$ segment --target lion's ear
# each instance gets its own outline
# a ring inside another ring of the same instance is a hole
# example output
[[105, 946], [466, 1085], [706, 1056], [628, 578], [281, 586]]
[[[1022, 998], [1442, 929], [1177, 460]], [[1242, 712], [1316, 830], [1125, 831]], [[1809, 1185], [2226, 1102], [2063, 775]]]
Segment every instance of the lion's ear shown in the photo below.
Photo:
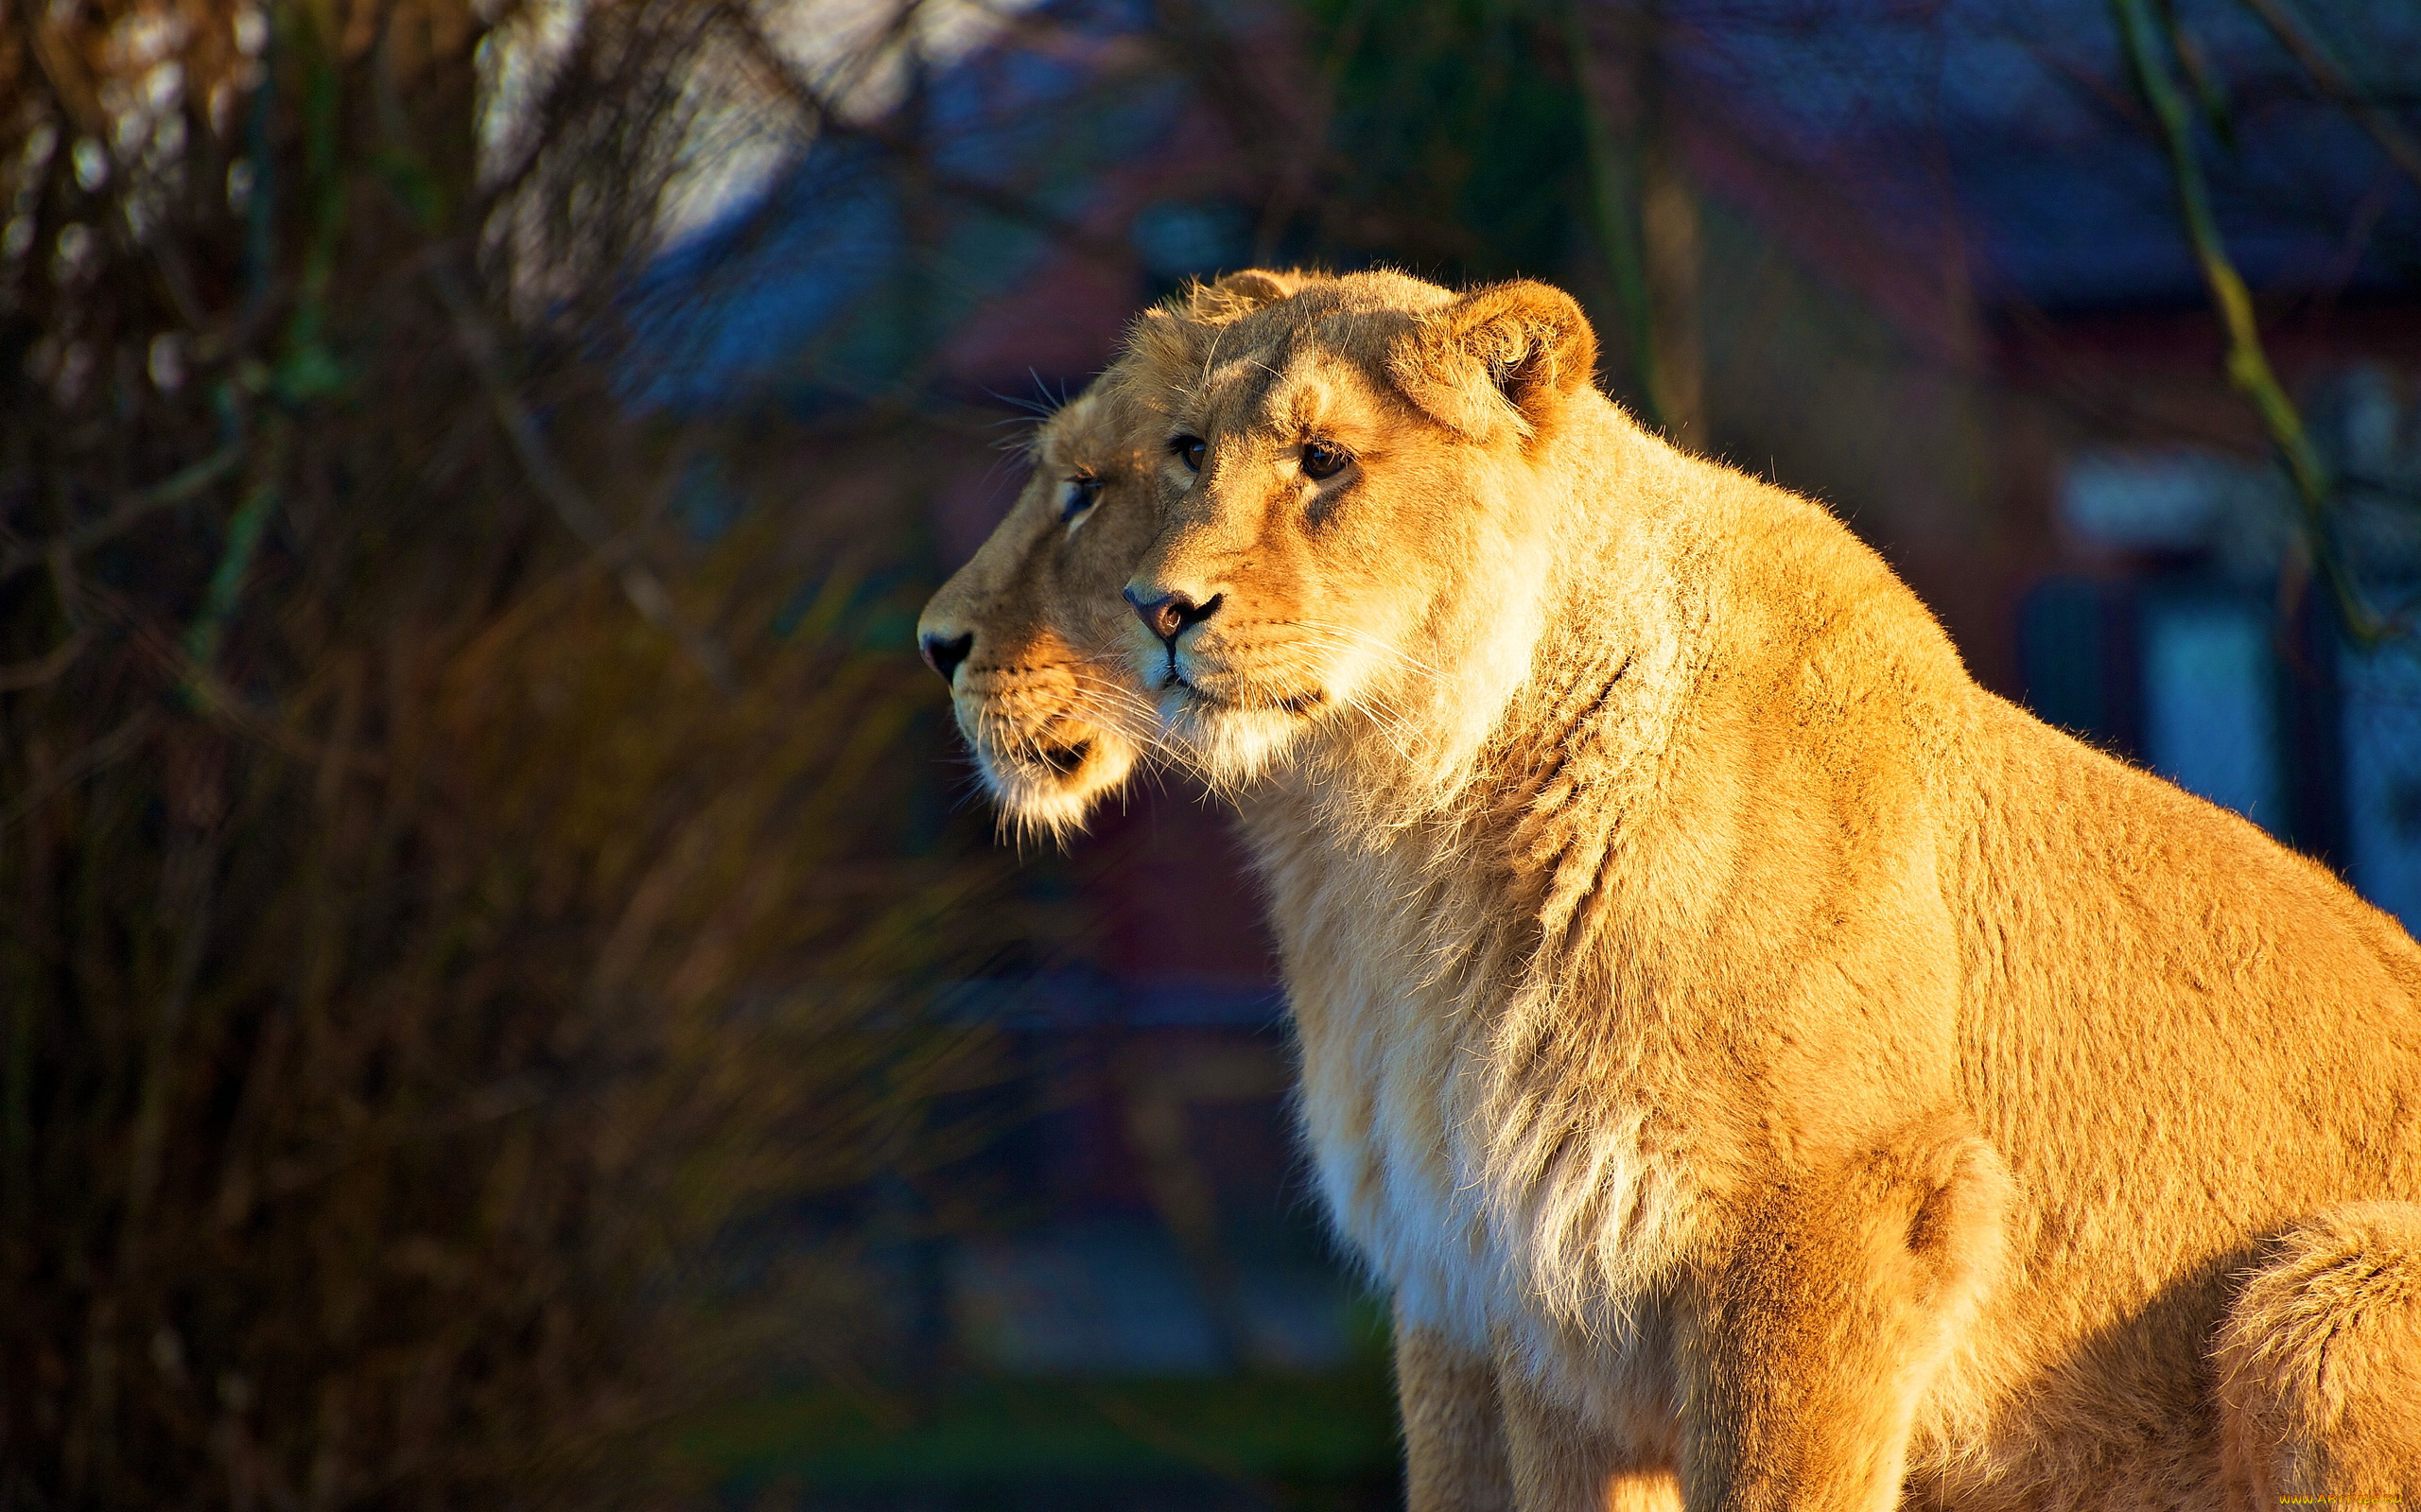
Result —
[[1183, 313], [1155, 306], [1147, 309], [1129, 323], [1125, 346], [1132, 366], [1159, 374], [1190, 372], [1201, 362], [1211, 327]]
[[1253, 269], [1228, 273], [1209, 283], [1192, 285], [1175, 302], [1182, 314], [1195, 320], [1223, 325], [1267, 305], [1292, 297], [1310, 281], [1311, 276], [1300, 271]]
[[1446, 426], [1482, 441], [1507, 424], [1524, 438], [1549, 428], [1566, 402], [1593, 380], [1597, 340], [1581, 308], [1568, 294], [1546, 284], [1524, 280], [1472, 291], [1420, 318], [1388, 360], [1389, 375], [1422, 409]]

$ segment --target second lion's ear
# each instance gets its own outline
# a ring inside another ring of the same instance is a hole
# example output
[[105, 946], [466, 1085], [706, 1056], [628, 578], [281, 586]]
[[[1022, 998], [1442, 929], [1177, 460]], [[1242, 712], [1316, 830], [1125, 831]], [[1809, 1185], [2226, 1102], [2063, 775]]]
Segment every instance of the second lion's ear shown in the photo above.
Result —
[[1124, 350], [1133, 362], [1120, 364], [1163, 380], [1173, 374], [1192, 373], [1205, 356], [1211, 327], [1184, 314], [1158, 307], [1148, 308], [1129, 323]]
[[1592, 381], [1596, 356], [1596, 338], [1580, 307], [1568, 294], [1544, 283], [1524, 280], [1474, 290], [1420, 318], [1388, 359], [1389, 377], [1421, 408], [1442, 424], [1482, 441], [1508, 426], [1524, 439], [1552, 428], [1565, 403]]

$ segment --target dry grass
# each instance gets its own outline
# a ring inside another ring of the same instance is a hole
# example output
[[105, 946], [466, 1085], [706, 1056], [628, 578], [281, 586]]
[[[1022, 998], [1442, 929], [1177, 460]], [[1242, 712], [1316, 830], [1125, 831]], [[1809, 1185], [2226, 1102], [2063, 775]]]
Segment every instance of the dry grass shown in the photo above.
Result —
[[[990, 1074], [986, 1041], [919, 1017], [920, 987], [952, 966], [932, 924], [997, 876], [908, 835], [930, 705], [904, 643], [862, 644], [863, 572], [902, 550], [897, 529], [788, 499], [702, 543], [673, 507], [706, 438], [617, 409], [611, 287], [643, 253], [699, 26], [683, 4], [603, 5], [487, 179], [478, 172], [478, 19], [464, 0], [278, 3], [250, 30], [218, 3], [8, 7], [0, 27], [0, 148], [11, 225], [0, 271], [0, 1506], [495, 1506], [655, 1502], [679, 1490], [644, 1430], [775, 1352], [848, 1378], [880, 1344], [869, 1273], [842, 1248], [794, 1245], [770, 1269], [728, 1236], [787, 1204], [914, 1167], [933, 1146], [932, 1099]], [[540, 288], [545, 320], [512, 318]]]

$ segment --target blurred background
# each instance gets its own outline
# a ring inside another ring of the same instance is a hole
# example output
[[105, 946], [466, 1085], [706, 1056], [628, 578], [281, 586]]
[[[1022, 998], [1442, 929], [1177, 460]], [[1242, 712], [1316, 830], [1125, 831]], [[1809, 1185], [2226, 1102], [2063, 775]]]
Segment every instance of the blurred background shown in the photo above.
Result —
[[1399, 1494], [1383, 1313], [1308, 1207], [1287, 1119], [1288, 1037], [1253, 895], [1219, 815], [1174, 779], [1147, 783], [1065, 853], [1001, 844], [910, 639], [915, 610], [1015, 495], [1021, 429], [1100, 370], [1135, 310], [1194, 278], [1249, 265], [1396, 266], [1453, 284], [1534, 274], [1574, 289], [1600, 326], [1609, 391], [1676, 443], [1825, 499], [1937, 607], [1983, 683], [2250, 817], [2421, 923], [2421, 676], [2407, 606], [2421, 589], [2421, 7], [2378, 0], [0, 0], [0, 1507], [1382, 1508]]

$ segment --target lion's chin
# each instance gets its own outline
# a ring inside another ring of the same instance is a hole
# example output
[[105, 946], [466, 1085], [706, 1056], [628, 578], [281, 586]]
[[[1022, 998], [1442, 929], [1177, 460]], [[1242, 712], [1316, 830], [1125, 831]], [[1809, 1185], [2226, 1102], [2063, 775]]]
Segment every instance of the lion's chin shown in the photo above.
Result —
[[973, 742], [979, 772], [1005, 827], [1062, 839], [1081, 830], [1095, 804], [1124, 783], [1138, 761], [1138, 750], [1129, 740], [1107, 731], [1092, 730], [1082, 732], [1055, 732], [1055, 739], [1011, 750], [987, 739]]
[[1213, 785], [1231, 786], [1247, 782], [1281, 762], [1301, 739], [1312, 715], [1326, 702], [1315, 692], [1271, 704], [1240, 705], [1178, 682], [1162, 690], [1159, 704], [1165, 740]]

